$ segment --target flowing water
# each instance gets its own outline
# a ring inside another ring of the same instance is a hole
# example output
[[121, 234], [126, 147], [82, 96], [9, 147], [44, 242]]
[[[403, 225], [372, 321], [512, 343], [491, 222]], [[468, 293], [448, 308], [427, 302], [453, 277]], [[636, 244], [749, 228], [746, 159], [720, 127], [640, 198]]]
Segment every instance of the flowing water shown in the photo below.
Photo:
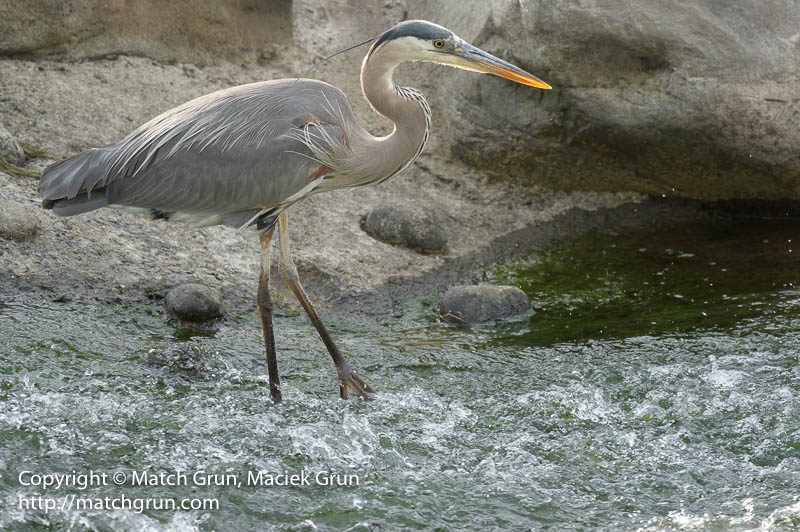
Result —
[[309, 324], [290, 317], [275, 319], [285, 403], [271, 405], [256, 315], [231, 316], [213, 336], [178, 334], [156, 311], [49, 301], [37, 295], [5, 295], [0, 309], [0, 528], [30, 530], [430, 530], [517, 530], [554, 528], [751, 530], [800, 528], [800, 250], [791, 249], [800, 225], [796, 221], [764, 220], [664, 228], [620, 235], [593, 235], [559, 248], [530, 263], [507, 265], [488, 273], [486, 282], [518, 284], [531, 295], [536, 313], [503, 323], [463, 329], [436, 321], [433, 300], [411, 302], [406, 320], [369, 328], [330, 324], [343, 352], [380, 395], [372, 402], [338, 400], [333, 368]]

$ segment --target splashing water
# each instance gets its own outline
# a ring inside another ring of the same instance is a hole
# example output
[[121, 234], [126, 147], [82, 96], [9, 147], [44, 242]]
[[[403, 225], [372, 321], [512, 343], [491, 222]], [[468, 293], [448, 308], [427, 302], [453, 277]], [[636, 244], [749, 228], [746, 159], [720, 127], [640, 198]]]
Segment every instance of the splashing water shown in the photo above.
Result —
[[[259, 326], [255, 316], [230, 317], [216, 335], [179, 341], [161, 317], [143, 310], [51, 302], [40, 296], [6, 295], [0, 309], [0, 492], [3, 503], [0, 527], [111, 530], [211, 530], [234, 529], [320, 530], [426, 529], [461, 530], [583, 527], [654, 530], [707, 528], [738, 529], [800, 527], [800, 319], [797, 261], [782, 254], [778, 242], [798, 227], [765, 222], [746, 226], [681, 227], [619, 236], [597, 235], [557, 249], [535, 263], [503, 267], [491, 273], [491, 281], [517, 283], [532, 296], [537, 313], [520, 321], [465, 329], [445, 326], [423, 316], [371, 330], [340, 325], [333, 331], [353, 365], [380, 394], [374, 402], [338, 400], [333, 367], [310, 326], [291, 317], [275, 320], [285, 403], [275, 407], [270, 403]], [[76, 507], [76, 499], [118, 499], [216, 501], [217, 508], [176, 509]], [[31, 475], [86, 473], [108, 473], [107, 484], [42, 488]], [[154, 362], [150, 351], [191, 345], [203, 362], [183, 371]], [[174, 474], [186, 473], [187, 484], [168, 485], [167, 478], [134, 487], [133, 473]], [[37, 497], [59, 504], [52, 509], [29, 504]], [[309, 485], [283, 486], [294, 475]], [[118, 486], [112, 476], [118, 472], [126, 477]]]

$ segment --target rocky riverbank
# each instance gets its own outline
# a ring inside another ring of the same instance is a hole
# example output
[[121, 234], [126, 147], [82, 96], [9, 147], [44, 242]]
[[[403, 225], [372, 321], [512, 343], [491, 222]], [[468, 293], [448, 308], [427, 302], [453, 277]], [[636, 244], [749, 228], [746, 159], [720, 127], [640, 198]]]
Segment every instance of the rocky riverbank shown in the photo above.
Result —
[[[404, 174], [380, 186], [316, 196], [289, 211], [295, 258], [307, 288], [324, 312], [377, 318], [400, 314], [408, 298], [441, 293], [451, 285], [473, 282], [485, 266], [543, 249], [547, 242], [593, 228], [654, 223], [698, 214], [696, 208], [649, 201], [634, 193], [549, 192], [519, 179], [498, 180], [445, 156], [435, 148]], [[253, 232], [220, 227], [198, 229], [108, 209], [62, 220], [39, 208], [35, 178], [0, 172], [0, 227], [8, 228], [1, 239], [0, 274], [5, 290], [46, 290], [55, 297], [90, 301], [159, 304], [170, 287], [193, 281], [220, 290], [227, 308], [247, 309], [253, 306], [258, 266], [258, 244]], [[69, 62], [0, 60], [1, 111], [7, 127], [18, 140], [61, 157], [91, 146], [110, 143], [154, 114], [197, 95], [226, 86], [279, 75], [268, 69], [256, 71], [228, 64], [200, 69], [188, 64], [169, 65], [148, 59], [124, 56], [90, 61]], [[361, 228], [361, 222], [378, 204], [410, 204], [431, 212], [448, 244], [443, 255], [423, 254], [374, 239]], [[27, 161], [25, 168], [39, 171], [50, 161], [46, 157]], [[281, 304], [294, 305], [291, 297], [282, 297]]]
[[[356, 7], [341, 1], [326, 7], [299, 1], [274, 20], [278, 33], [232, 40], [214, 56], [214, 42], [174, 43], [165, 28], [178, 21], [165, 19], [162, 29], [154, 28], [151, 42], [132, 31], [131, 19], [114, 19], [120, 30], [95, 32], [80, 19], [70, 35], [51, 25], [52, 42], [31, 40], [20, 22], [17, 48], [3, 41], [5, 58], [0, 58], [0, 109], [1, 124], [37, 158], [11, 161], [18, 167], [0, 170], [0, 272], [4, 290], [46, 290], [56, 298], [160, 305], [169, 288], [192, 281], [220, 291], [226, 308], [252, 308], [258, 268], [258, 244], [252, 232], [219, 227], [200, 229], [139, 217], [109, 209], [61, 220], [38, 207], [34, 174], [54, 159], [118, 140], [138, 125], [165, 110], [200, 95], [237, 84], [297, 75], [321, 54], [340, 48], [366, 32], [406, 17], [432, 18], [437, 5], [444, 14], [448, 3], [393, 2], [386, 10], [353, 17]], [[655, 192], [646, 182], [661, 179], [656, 171], [633, 183], [627, 170], [613, 187], [597, 173], [596, 187], [577, 186], [557, 193], [534, 184], [541, 178], [550, 185], [554, 159], [544, 157], [541, 176], [531, 164], [539, 148], [514, 148], [520, 119], [528, 117], [533, 128], [524, 133], [534, 140], [543, 120], [556, 126], [571, 115], [568, 108], [583, 90], [553, 69], [538, 69], [529, 45], [515, 53], [506, 43], [508, 30], [491, 29], [488, 19], [507, 20], [507, 8], [481, 9], [449, 25], [463, 36], [508, 59], [523, 58], [522, 64], [558, 86], [541, 102], [530, 87], [503, 87], [504, 81], [427, 65], [407, 65], [398, 70], [398, 82], [421, 87], [429, 97], [434, 114], [434, 134], [426, 152], [407, 172], [380, 186], [313, 197], [289, 211], [295, 258], [307, 288], [324, 312], [378, 318], [401, 315], [409, 298], [442, 294], [448, 287], [475, 281], [487, 266], [543, 250], [552, 241], [593, 229], [639, 226], [707, 216], [693, 201], [660, 198], [656, 201], [632, 190]], [[313, 75], [343, 87], [363, 125], [376, 133], [387, 131], [388, 124], [371, 112], [359, 94], [358, 60], [349, 54], [322, 65]], [[554, 138], [568, 158], [578, 153], [570, 141], [603, 128], [572, 123], [581, 135], [543, 133], [542, 140], [554, 150]], [[584, 183], [591, 156], [579, 164], [559, 164], [563, 181]], [[417, 217], [422, 225], [405, 247], [397, 246], [398, 230]], [[84, 13], [89, 19], [111, 15], [92, 11]], [[521, 22], [538, 25], [527, 10]], [[504, 118], [512, 129], [504, 130], [494, 122]], [[681, 191], [692, 197], [710, 197], [703, 192]], [[219, 23], [226, 27], [238, 24], [236, 17]], [[663, 78], [664, 68], [644, 69]], [[597, 159], [597, 168], [607, 173], [608, 167]], [[486, 165], [467, 157], [466, 148]], [[626, 155], [621, 152], [614, 156], [625, 165]], [[512, 108], [522, 113], [515, 119], [508, 114]], [[290, 297], [280, 297], [281, 304], [292, 305]], [[675, 66], [680, 58], [666, 51]], [[403, 220], [383, 219], [379, 216], [401, 216]], [[592, 144], [588, 137], [577, 144]]]

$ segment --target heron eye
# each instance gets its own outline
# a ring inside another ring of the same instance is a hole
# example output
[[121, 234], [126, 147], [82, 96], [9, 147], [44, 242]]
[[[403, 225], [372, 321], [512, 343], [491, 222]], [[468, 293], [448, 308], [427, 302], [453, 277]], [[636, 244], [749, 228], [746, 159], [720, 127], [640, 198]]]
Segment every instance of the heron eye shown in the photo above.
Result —
[[445, 41], [441, 40], [435, 40], [433, 43], [434, 47], [439, 48], [441, 48], [445, 46]]

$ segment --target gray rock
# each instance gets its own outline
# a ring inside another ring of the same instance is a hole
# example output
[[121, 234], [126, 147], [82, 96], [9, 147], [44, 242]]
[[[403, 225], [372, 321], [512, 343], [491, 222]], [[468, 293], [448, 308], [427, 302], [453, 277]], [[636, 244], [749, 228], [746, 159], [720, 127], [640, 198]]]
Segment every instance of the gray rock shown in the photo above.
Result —
[[473, 324], [498, 319], [523, 313], [530, 309], [530, 301], [527, 295], [519, 288], [512, 286], [495, 286], [475, 285], [453, 287], [447, 290], [441, 300], [440, 313], [442, 317], [451, 321]]
[[394, 245], [406, 247], [427, 254], [436, 254], [443, 253], [446, 245], [447, 239], [435, 216], [427, 210], [419, 206], [407, 204], [379, 204], [362, 221], [361, 228], [375, 239]]
[[223, 309], [221, 297], [216, 291], [199, 284], [189, 283], [175, 287], [166, 295], [164, 303], [167, 314], [186, 324], [199, 324], [223, 317]]
[[530, 71], [555, 87], [550, 91], [540, 91], [491, 76], [470, 76], [460, 72], [443, 72], [438, 81], [445, 95], [457, 94], [454, 113], [437, 112], [437, 121], [450, 121], [449, 128], [439, 123], [436, 131], [449, 131], [454, 154], [472, 165], [504, 175], [522, 176], [537, 184], [565, 190], [631, 191], [708, 200], [740, 198], [799, 199], [800, 152], [797, 148], [797, 126], [800, 113], [800, 41], [798, 37], [797, 0], [710, 2], [608, 0], [601, 2], [477, 2], [464, 11], [461, 0], [436, 0], [418, 4], [408, 12], [411, 18], [435, 17], [439, 13], [455, 13], [459, 18], [444, 23], [467, 40]]
[[12, 135], [0, 124], [0, 156], [10, 163], [18, 166], [24, 163], [26, 159], [26, 156], [23, 150]]
[[214, 56], [238, 57], [245, 51], [257, 51], [273, 43], [285, 43], [292, 38], [292, 3], [281, 0], [264, 0], [243, 3], [237, 0], [175, 0], [155, 6], [146, 0], [129, 0], [123, 9], [111, 3], [88, 0], [71, 0], [65, 4], [63, 0], [4, 0], [0, 5], [0, 14], [3, 18], [3, 30], [0, 34], [0, 55], [27, 54], [81, 57], [115, 54], [144, 55], [164, 60], [203, 62]]
[[33, 204], [29, 206], [23, 205], [8, 199], [0, 199], [0, 238], [20, 242], [25, 242], [34, 240], [42, 231], [42, 223], [38, 213], [34, 210], [38, 207]]

